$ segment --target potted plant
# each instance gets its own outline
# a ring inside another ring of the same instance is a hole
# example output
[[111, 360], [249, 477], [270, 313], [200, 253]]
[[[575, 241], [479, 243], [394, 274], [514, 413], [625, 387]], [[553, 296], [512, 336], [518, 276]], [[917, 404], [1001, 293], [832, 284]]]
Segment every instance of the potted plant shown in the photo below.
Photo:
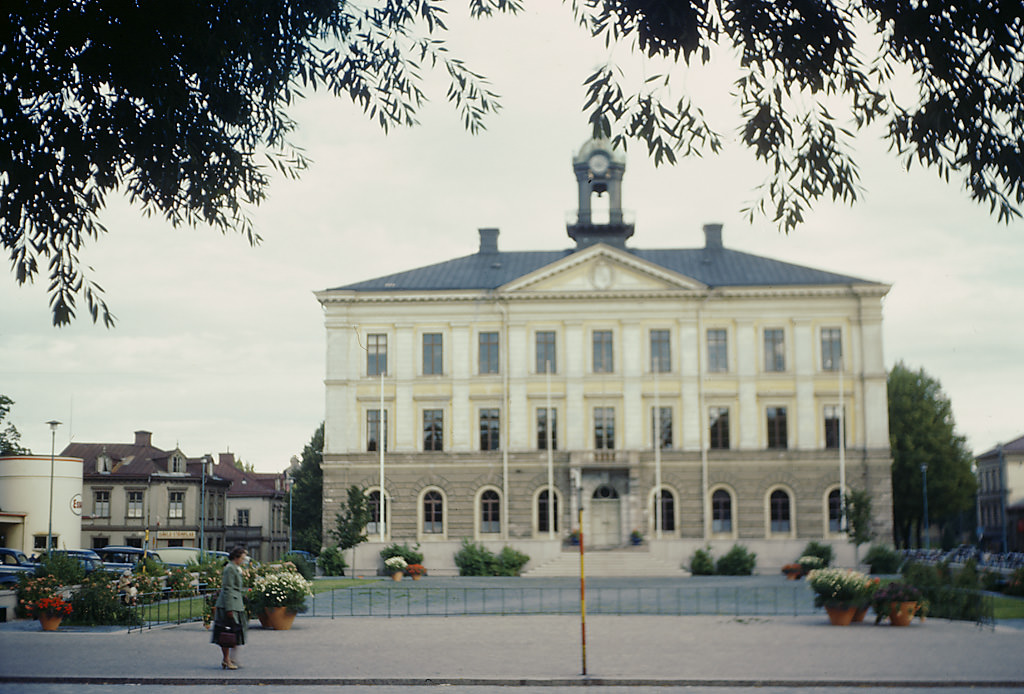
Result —
[[880, 579], [876, 577], [868, 577], [863, 586], [857, 600], [856, 608], [852, 622], [862, 622], [866, 615], [868, 609], [871, 605], [875, 594], [880, 584]]
[[821, 557], [813, 555], [804, 555], [799, 557], [796, 563], [800, 566], [803, 574], [806, 574], [813, 570], [818, 569], [825, 568], [825, 562]]
[[574, 546], [580, 545], [581, 533], [579, 529], [573, 529], [569, 535], [569, 543]]
[[922, 598], [921, 591], [912, 585], [898, 581], [894, 581], [883, 586], [874, 593], [871, 603], [876, 613], [876, 624], [888, 617], [893, 626], [908, 626], [912, 619], [916, 615], [923, 619], [927, 609], [927, 604]]
[[291, 628], [296, 614], [307, 610], [306, 599], [312, 595], [312, 584], [295, 571], [283, 570], [256, 576], [249, 593], [249, 600], [255, 614], [265, 612], [268, 625], [275, 630], [286, 630]]
[[785, 574], [788, 580], [797, 580], [803, 576], [804, 572], [802, 566], [798, 563], [789, 563], [782, 566], [782, 573]]
[[630, 536], [630, 541], [632, 545], [638, 545], [642, 544], [643, 540], [643, 535], [639, 529], [632, 529]]
[[854, 570], [833, 568], [823, 568], [810, 571], [807, 575], [807, 582], [815, 593], [815, 605], [826, 609], [832, 624], [841, 626], [850, 624], [860, 601], [870, 580], [865, 574]]
[[400, 581], [409, 564], [402, 556], [393, 556], [384, 560], [385, 568], [386, 573], [390, 574], [395, 581]]
[[416, 563], [414, 564], [409, 564], [405, 569], [405, 573], [413, 578], [413, 580], [417, 580], [426, 573], [425, 567], [421, 564]]
[[44, 631], [56, 631], [59, 626], [62, 619], [72, 613], [72, 608], [71, 604], [60, 596], [55, 594], [41, 598], [34, 603], [33, 610], [41, 625]]

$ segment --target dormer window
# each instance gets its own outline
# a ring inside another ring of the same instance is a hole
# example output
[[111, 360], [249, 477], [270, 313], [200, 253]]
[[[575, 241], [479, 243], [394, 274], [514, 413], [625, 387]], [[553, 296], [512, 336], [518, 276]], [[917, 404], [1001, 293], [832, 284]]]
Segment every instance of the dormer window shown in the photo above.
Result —
[[181, 473], [185, 472], [185, 462], [184, 457], [178, 454], [176, 454], [171, 457], [171, 461], [170, 472], [175, 473]]
[[107, 453], [101, 453], [96, 460], [96, 472], [103, 474], [109, 474], [112, 470], [112, 459]]

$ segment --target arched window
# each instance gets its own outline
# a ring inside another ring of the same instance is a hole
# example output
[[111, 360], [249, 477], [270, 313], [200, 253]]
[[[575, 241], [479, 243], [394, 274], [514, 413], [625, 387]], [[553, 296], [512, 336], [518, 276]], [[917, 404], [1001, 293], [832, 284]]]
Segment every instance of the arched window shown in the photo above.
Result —
[[784, 490], [777, 489], [770, 494], [770, 531], [773, 533], [787, 533], [791, 532], [791, 520], [790, 499], [788, 494]]
[[594, 491], [593, 496], [594, 499], [616, 499], [620, 497], [616, 489], [609, 485], [605, 484], [600, 486]]
[[382, 504], [382, 498], [379, 490], [375, 490], [368, 493], [367, 504], [370, 519], [366, 527], [367, 536], [380, 535], [382, 528], [381, 526], [382, 520], [386, 521], [386, 502]]
[[[674, 496], [671, 491], [662, 488], [660, 493], [661, 513], [661, 531], [675, 531], [675, 509]], [[659, 496], [656, 491], [653, 497], [652, 522], [656, 524], [657, 514], [657, 500]]]
[[732, 533], [732, 528], [731, 494], [723, 489], [718, 489], [712, 495], [712, 532], [717, 533]]
[[432, 490], [426, 493], [423, 498], [423, 534], [443, 534], [443, 529], [444, 512], [443, 507], [443, 499], [440, 493]]
[[[537, 526], [538, 532], [549, 533], [548, 516], [548, 507], [549, 499], [551, 495], [549, 490], [545, 489], [538, 494], [537, 513]], [[549, 529], [558, 532], [558, 494], [554, 495], [552, 514], [553, 520], [553, 528]]]
[[480, 523], [480, 533], [500, 533], [500, 498], [497, 492], [493, 490], [488, 490], [483, 492], [480, 498], [480, 510], [481, 514]]
[[842, 533], [842, 501], [840, 491], [836, 489], [830, 492], [828, 496], [828, 507], [829, 533]]

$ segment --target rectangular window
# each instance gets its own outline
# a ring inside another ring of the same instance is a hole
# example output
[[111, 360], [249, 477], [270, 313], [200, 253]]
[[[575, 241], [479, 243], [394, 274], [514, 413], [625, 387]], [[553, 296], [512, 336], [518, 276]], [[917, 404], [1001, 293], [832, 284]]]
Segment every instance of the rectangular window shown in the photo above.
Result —
[[767, 443], [768, 448], [773, 449], [786, 449], [788, 444], [787, 433], [787, 413], [785, 407], [766, 407]]
[[667, 373], [671, 371], [671, 353], [670, 334], [669, 330], [658, 329], [650, 331], [650, 339], [651, 369], [652, 373]]
[[727, 331], [724, 329], [709, 329], [707, 332], [708, 356], [708, 372], [728, 372], [728, 352]]
[[594, 407], [594, 423], [595, 445], [595, 449], [615, 449], [615, 412], [613, 407]]
[[709, 410], [709, 447], [712, 449], [729, 449], [730, 443], [729, 409], [726, 407], [711, 407]]
[[423, 438], [425, 451], [439, 451], [443, 450], [443, 410], [439, 409], [428, 409], [423, 411]]
[[613, 356], [613, 352], [612, 331], [604, 330], [593, 331], [593, 371], [596, 373], [610, 373], [614, 371]]
[[236, 526], [247, 527], [250, 525], [250, 509], [236, 509]]
[[841, 328], [822, 328], [821, 334], [822, 371], [839, 371], [842, 358], [842, 349]]
[[377, 409], [367, 410], [366, 424], [367, 426], [366, 432], [367, 438], [367, 451], [378, 451], [381, 444], [383, 441], [384, 450], [387, 451], [387, 410], [385, 409], [383, 413], [383, 424], [381, 421], [381, 410]]
[[784, 329], [766, 329], [764, 332], [764, 349], [765, 371], [772, 372], [780, 372], [785, 371], [785, 354]]
[[[537, 433], [537, 446], [538, 450], [546, 450], [548, 446], [548, 435], [550, 430], [551, 440], [551, 446], [552, 450], [557, 450], [557, 408], [538, 408], [536, 411]], [[550, 417], [550, 427], [549, 424], [549, 415]]]
[[660, 445], [662, 449], [672, 449], [672, 407], [660, 407], [651, 409], [652, 433], [652, 437], [654, 441], [660, 439]]
[[495, 332], [483, 332], [479, 334], [479, 350], [478, 357], [480, 374], [499, 374], [499, 333]]
[[127, 491], [127, 518], [140, 519], [143, 517], [144, 496], [144, 491]]
[[484, 451], [491, 450], [497, 450], [500, 446], [500, 422], [499, 409], [495, 408], [486, 408], [480, 410], [479, 420], [480, 440], [480, 450]]
[[555, 331], [538, 331], [535, 336], [536, 344], [536, 372], [540, 374], [547, 373], [557, 373]]
[[168, 518], [175, 519], [180, 519], [184, 518], [184, 501], [185, 493], [182, 491], [169, 491], [169, 499]]
[[441, 333], [425, 333], [422, 338], [423, 344], [423, 375], [439, 375], [443, 374], [443, 360], [442, 337]]
[[826, 448], [833, 449], [839, 448], [841, 437], [840, 430], [843, 429], [842, 439], [845, 439], [845, 422], [841, 423], [840, 419], [842, 412], [841, 408], [836, 405], [824, 407], [824, 422], [825, 444]]
[[95, 491], [94, 494], [93, 517], [98, 518], [110, 518], [110, 492], [106, 490], [103, 491]]
[[442, 534], [444, 530], [443, 519], [444, 519], [443, 500], [440, 494], [435, 491], [429, 491], [424, 495], [423, 506], [423, 532], [429, 534]]
[[386, 334], [369, 334], [367, 338], [367, 376], [373, 376], [386, 375], [387, 371], [387, 338]]

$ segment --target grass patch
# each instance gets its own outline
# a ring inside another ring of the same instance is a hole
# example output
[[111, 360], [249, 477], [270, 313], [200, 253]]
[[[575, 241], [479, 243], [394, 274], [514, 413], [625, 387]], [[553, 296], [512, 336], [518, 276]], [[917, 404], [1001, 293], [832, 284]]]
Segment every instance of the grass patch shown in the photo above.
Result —
[[205, 609], [205, 602], [203, 597], [194, 597], [164, 601], [143, 605], [139, 613], [143, 622], [160, 621], [186, 621], [201, 620]]
[[351, 588], [377, 582], [377, 579], [338, 578], [331, 578], [327, 579], [318, 579], [313, 581], [313, 593], [317, 594], [334, 590]]
[[1020, 619], [1024, 619], [1024, 600], [1017, 598], [1005, 596], [994, 597], [994, 615], [996, 620]]

